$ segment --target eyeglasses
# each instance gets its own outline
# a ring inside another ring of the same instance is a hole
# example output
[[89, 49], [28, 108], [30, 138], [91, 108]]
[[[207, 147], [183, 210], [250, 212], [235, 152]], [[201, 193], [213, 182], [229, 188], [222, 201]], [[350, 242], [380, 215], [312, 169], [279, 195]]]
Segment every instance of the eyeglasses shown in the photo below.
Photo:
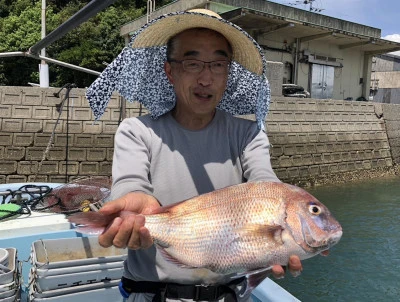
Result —
[[215, 74], [223, 74], [227, 73], [230, 65], [230, 61], [226, 60], [220, 60], [207, 62], [195, 59], [179, 60], [170, 59], [169, 62], [172, 62], [182, 64], [184, 70], [190, 73], [198, 73], [202, 72], [206, 64], [208, 64], [212, 73]]

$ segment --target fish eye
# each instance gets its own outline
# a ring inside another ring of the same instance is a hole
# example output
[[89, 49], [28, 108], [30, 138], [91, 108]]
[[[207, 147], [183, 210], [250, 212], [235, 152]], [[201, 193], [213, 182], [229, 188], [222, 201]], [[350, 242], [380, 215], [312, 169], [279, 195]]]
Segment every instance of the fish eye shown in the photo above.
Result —
[[318, 215], [321, 214], [321, 207], [318, 206], [314, 204], [313, 204], [309, 206], [309, 212], [314, 215]]

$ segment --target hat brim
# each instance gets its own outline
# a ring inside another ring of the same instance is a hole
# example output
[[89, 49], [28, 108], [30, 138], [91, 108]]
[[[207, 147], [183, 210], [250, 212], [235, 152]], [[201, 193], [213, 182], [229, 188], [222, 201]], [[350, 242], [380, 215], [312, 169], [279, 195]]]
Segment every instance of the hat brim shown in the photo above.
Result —
[[262, 75], [264, 71], [263, 57], [260, 49], [256, 41], [247, 33], [237, 26], [230, 22], [220, 18], [202, 13], [196, 12], [179, 12], [165, 15], [153, 20], [144, 26], [139, 30], [134, 35], [130, 46], [134, 48], [145, 48], [166, 45], [169, 39], [181, 32], [188, 29], [195, 28], [207, 28], [218, 32], [224, 36], [231, 45], [233, 51], [233, 55], [232, 59], [250, 71], [258, 75]]

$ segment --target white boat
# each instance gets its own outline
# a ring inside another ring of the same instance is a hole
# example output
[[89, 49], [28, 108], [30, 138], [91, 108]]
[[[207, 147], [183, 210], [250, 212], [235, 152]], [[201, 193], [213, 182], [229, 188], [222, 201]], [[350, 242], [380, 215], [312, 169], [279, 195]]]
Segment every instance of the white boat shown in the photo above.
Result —
[[[0, 272], [0, 302], [12, 301], [33, 302], [45, 301], [72, 302], [101, 301], [124, 301], [118, 290], [118, 285], [123, 269], [123, 261], [126, 257], [126, 250], [112, 248], [104, 249], [99, 246], [96, 237], [87, 237], [75, 232], [64, 214], [31, 211], [31, 215], [25, 214], [6, 220], [0, 220], [0, 249], [5, 249], [10, 252], [8, 266], [14, 273], [8, 273], [8, 278]], [[252, 299], [256, 302], [289, 302], [300, 301], [267, 277], [253, 292]], [[21, 183], [0, 185], [0, 202], [10, 204], [10, 197], [1, 199], [3, 197], [27, 184]], [[46, 186], [54, 188], [63, 184], [57, 183], [31, 183], [32, 186]], [[30, 198], [25, 193], [17, 198]]]

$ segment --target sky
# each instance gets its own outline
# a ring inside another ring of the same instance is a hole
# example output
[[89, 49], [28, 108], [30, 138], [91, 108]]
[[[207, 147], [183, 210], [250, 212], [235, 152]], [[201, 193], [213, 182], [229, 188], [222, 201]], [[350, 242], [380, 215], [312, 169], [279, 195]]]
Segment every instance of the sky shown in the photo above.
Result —
[[[381, 29], [381, 38], [397, 42], [400, 42], [400, 0], [314, 0], [311, 6], [315, 9], [321, 9], [323, 10], [317, 13], [345, 20]], [[309, 10], [310, 5], [303, 4], [304, 0], [269, 0], [270, 2], [274, 2], [302, 9]], [[400, 51], [392, 54], [400, 55]]]

